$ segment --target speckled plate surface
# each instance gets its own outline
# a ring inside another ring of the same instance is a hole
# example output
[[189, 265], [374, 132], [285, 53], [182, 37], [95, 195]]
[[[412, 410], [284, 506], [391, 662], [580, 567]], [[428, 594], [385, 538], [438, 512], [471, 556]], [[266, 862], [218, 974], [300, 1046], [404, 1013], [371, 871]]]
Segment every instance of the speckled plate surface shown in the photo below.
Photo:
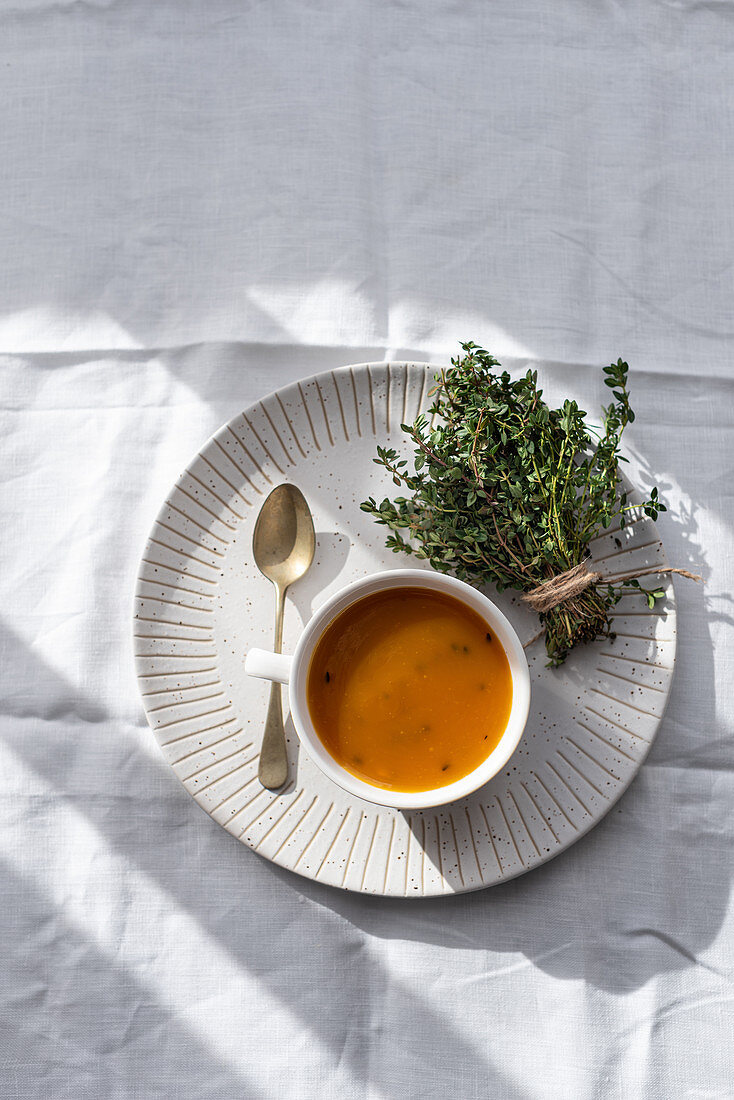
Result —
[[[198, 805], [244, 844], [283, 867], [335, 887], [381, 895], [423, 897], [468, 891], [506, 881], [563, 851], [602, 819], [639, 770], [660, 724], [672, 680], [676, 643], [674, 593], [669, 579], [659, 578], [668, 595], [662, 614], [648, 612], [640, 600], [625, 599], [618, 607], [616, 638], [579, 649], [559, 671], [547, 670], [541, 642], [528, 650], [533, 695], [527, 733], [507, 769], [472, 797], [436, 810], [408, 813], [378, 807], [348, 795], [325, 778], [300, 748], [289, 722], [290, 781], [280, 794], [262, 789], [257, 778], [257, 759], [270, 685], [244, 676], [243, 656], [251, 646], [270, 647], [273, 625], [273, 592], [252, 561], [251, 537], [259, 506], [273, 486], [286, 479], [300, 486], [313, 510], [318, 547], [311, 572], [289, 591], [283, 648], [289, 652], [314, 608], [347, 582], [382, 568], [416, 564], [384, 550], [384, 533], [358, 507], [367, 495], [388, 495], [389, 479], [372, 462], [377, 441], [407, 449], [399, 425], [425, 407], [433, 369], [422, 364], [399, 362], [343, 367], [280, 390], [234, 418], [204, 445], [174, 486], [155, 523], [140, 566], [134, 627], [137, 672], [148, 719], [167, 761]], [[631, 569], [668, 564], [653, 522], [643, 516], [623, 531], [611, 530], [592, 547], [597, 567], [613, 578]], [[496, 599], [525, 641], [537, 631], [535, 618], [508, 595]]]

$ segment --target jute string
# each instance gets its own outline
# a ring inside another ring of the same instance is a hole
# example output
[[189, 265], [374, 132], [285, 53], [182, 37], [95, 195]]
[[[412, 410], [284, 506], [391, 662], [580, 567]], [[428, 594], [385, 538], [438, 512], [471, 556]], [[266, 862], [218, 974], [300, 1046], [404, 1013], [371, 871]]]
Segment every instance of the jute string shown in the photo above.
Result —
[[581, 563], [537, 586], [521, 597], [535, 612], [544, 613], [582, 593], [592, 584], [599, 582], [615, 584], [653, 574], [677, 574], [696, 581], [702, 581], [701, 576], [680, 568], [658, 567], [632, 571], [611, 577], [606, 577], [601, 573], [589, 569], [585, 562]]

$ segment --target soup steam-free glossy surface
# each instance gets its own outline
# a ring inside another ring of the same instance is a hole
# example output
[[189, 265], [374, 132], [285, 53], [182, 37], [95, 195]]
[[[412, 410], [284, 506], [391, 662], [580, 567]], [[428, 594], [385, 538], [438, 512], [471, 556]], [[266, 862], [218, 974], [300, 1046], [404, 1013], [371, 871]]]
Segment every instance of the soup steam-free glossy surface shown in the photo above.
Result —
[[326, 628], [315, 649], [308, 672], [307, 697], [309, 711], [318, 736], [333, 758], [351, 773], [378, 787], [406, 792], [428, 790], [450, 784], [477, 768], [496, 746], [506, 727], [512, 704], [512, 680], [508, 660], [502, 646], [479, 614], [456, 598], [422, 587], [392, 588], [364, 598], [345, 610]]

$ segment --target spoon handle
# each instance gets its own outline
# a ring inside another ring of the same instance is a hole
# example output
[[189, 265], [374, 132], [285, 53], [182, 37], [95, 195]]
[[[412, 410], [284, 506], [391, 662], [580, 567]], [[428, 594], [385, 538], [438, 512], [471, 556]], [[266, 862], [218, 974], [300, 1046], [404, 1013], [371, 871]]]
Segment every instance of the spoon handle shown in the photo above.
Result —
[[[266, 789], [277, 790], [285, 784], [288, 775], [285, 734], [282, 711], [281, 684], [272, 682], [270, 697], [259, 761], [258, 777], [261, 783]], [[277, 586], [274, 651], [278, 653], [282, 652], [282, 640], [285, 590]]]

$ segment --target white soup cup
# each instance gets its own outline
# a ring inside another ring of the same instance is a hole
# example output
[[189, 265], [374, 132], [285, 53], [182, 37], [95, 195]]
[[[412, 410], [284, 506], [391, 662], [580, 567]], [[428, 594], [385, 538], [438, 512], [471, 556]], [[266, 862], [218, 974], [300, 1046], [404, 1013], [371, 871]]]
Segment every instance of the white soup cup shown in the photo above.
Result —
[[[426, 808], [446, 804], [466, 796], [483, 786], [505, 766], [520, 742], [528, 717], [530, 698], [530, 682], [526, 656], [515, 631], [503, 613], [483, 594], [466, 583], [433, 571], [409, 569], [381, 572], [356, 581], [342, 589], [317, 610], [304, 629], [292, 657], [254, 648], [248, 653], [245, 664], [246, 674], [288, 685], [291, 717], [302, 746], [321, 771], [344, 790], [372, 803], [406, 810]], [[357, 777], [341, 766], [328, 751], [318, 736], [311, 720], [307, 703], [307, 681], [310, 662], [315, 648], [325, 630], [334, 619], [355, 602], [375, 593], [396, 588], [423, 588], [452, 596], [479, 614], [506, 654], [512, 679], [512, 705], [506, 727], [494, 749], [479, 766], [453, 783], [430, 790], [404, 792], [382, 788]]]

